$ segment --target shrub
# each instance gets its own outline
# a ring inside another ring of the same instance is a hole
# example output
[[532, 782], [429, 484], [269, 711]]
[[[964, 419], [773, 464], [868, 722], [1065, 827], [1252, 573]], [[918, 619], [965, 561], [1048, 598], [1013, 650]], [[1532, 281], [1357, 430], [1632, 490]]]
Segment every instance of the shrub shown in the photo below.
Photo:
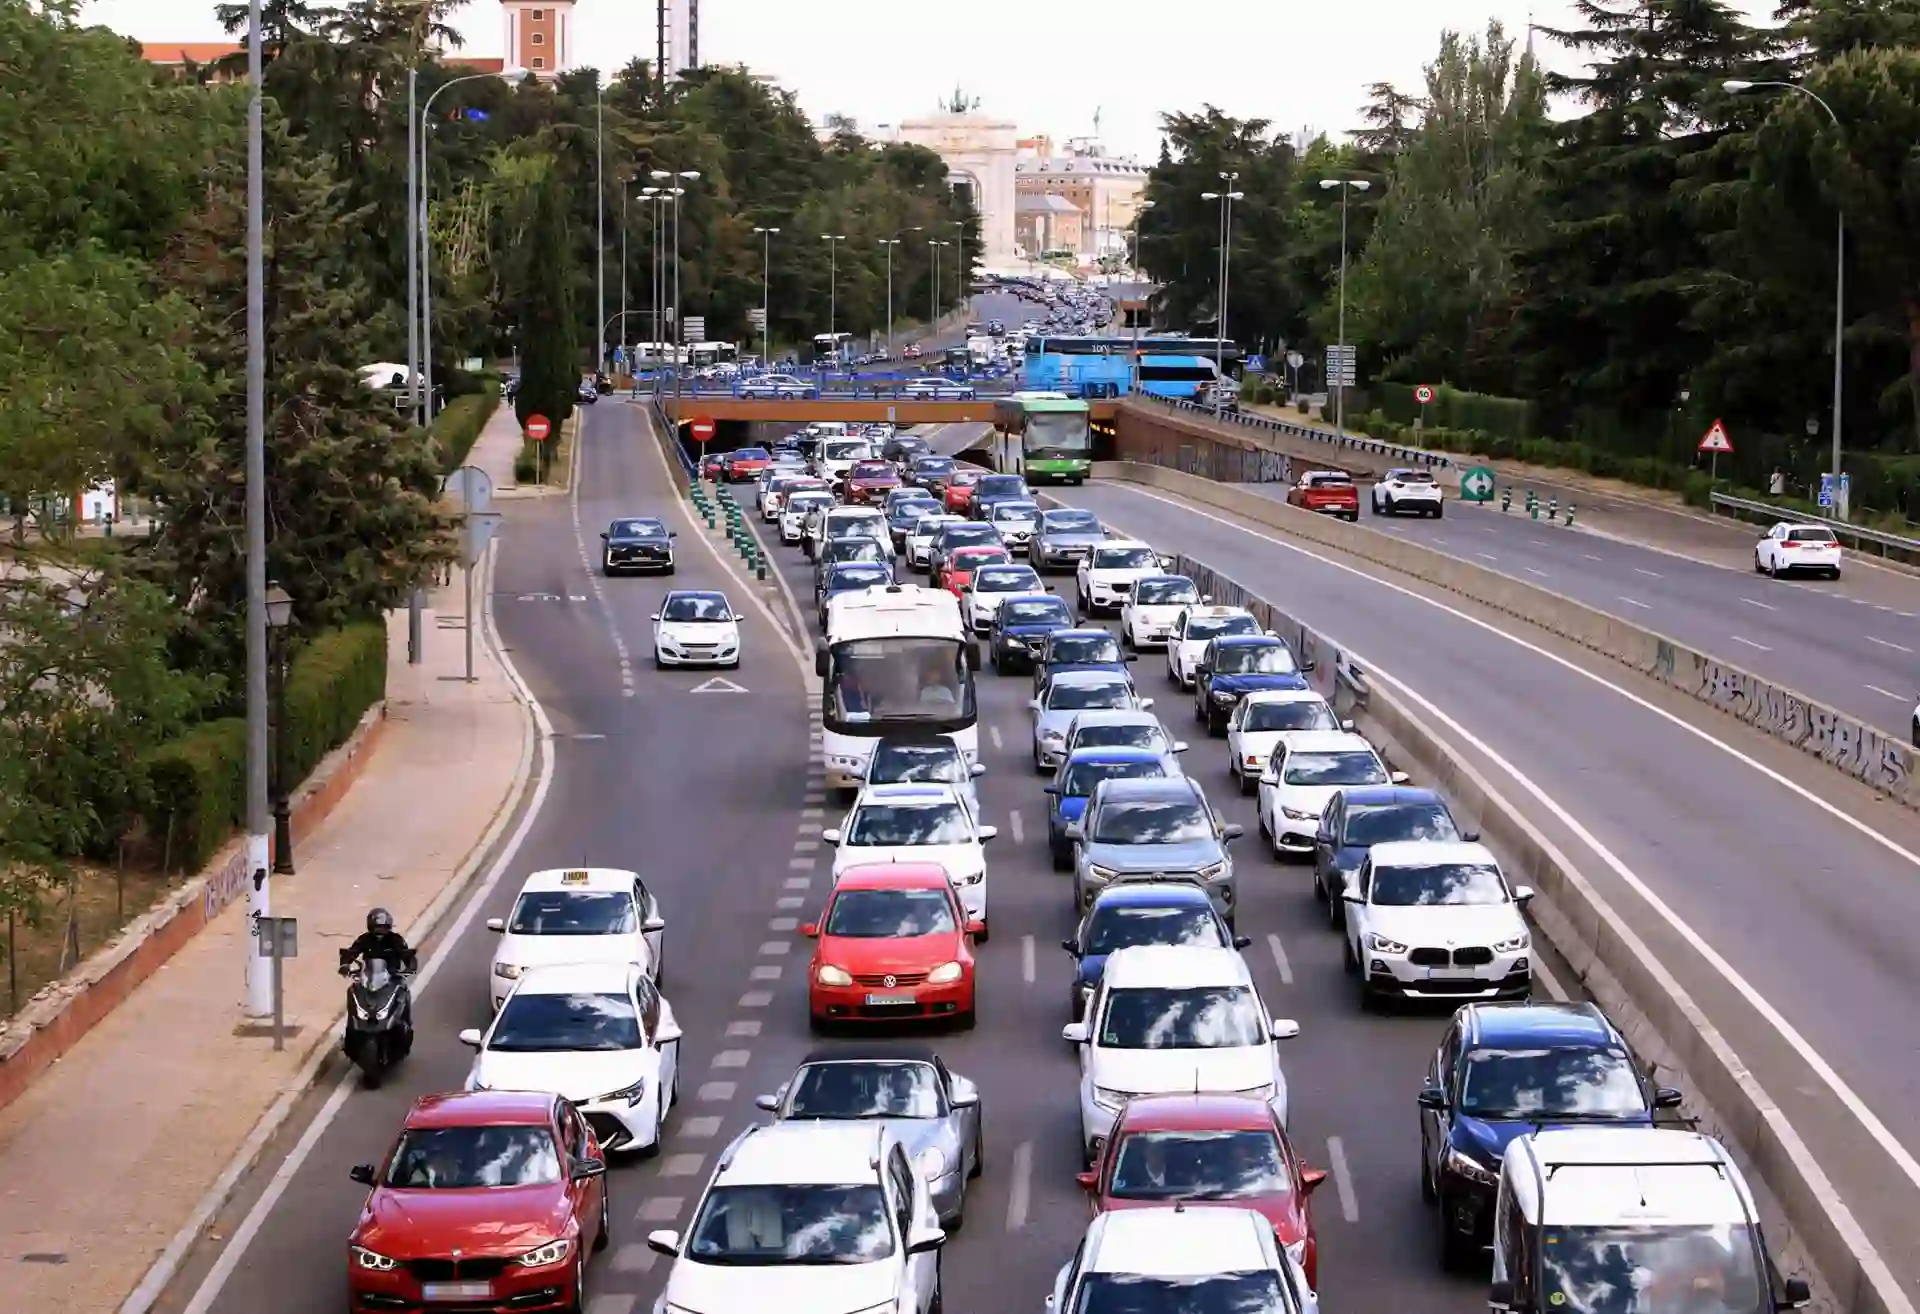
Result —
[[286, 768], [292, 781], [303, 781], [329, 752], [345, 743], [368, 708], [384, 696], [388, 637], [383, 623], [366, 622], [319, 634], [299, 648], [288, 672], [285, 695], [286, 735]]
[[514, 477], [517, 484], [531, 484], [536, 482], [539, 474], [538, 458], [536, 445], [525, 441], [520, 452], [516, 455], [514, 465]]
[[441, 459], [442, 470], [450, 471], [464, 464], [480, 434], [501, 401], [497, 386], [489, 381], [482, 391], [457, 397], [448, 404], [433, 421], [432, 431]]

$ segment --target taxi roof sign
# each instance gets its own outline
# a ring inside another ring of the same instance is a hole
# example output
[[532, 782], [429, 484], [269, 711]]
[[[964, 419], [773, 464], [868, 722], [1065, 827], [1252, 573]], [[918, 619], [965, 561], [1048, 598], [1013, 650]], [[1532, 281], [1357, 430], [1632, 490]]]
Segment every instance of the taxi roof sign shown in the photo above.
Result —
[[562, 878], [562, 883], [568, 885], [583, 885], [588, 883], [590, 879], [590, 873], [585, 870], [570, 870], [563, 873]]

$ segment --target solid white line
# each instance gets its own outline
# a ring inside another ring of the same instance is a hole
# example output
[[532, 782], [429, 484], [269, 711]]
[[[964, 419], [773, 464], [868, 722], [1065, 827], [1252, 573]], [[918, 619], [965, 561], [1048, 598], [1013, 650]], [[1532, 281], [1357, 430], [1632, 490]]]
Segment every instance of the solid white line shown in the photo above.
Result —
[[1735, 634], [1729, 636], [1732, 640], [1763, 652], [1771, 651], [1772, 649], [1767, 646]]
[[1022, 935], [1022, 973], [1024, 982], [1028, 985], [1034, 984], [1036, 977], [1036, 948], [1034, 935]]
[[990, 725], [989, 729], [990, 739], [996, 751], [1005, 748], [1001, 731], [999, 725]]
[[1619, 595], [1619, 600], [1643, 609], [1651, 609], [1649, 604], [1640, 601], [1624, 595]]
[[[1592, 833], [1516, 767], [1435, 704], [1331, 634], [1324, 637], [1356, 658], [1372, 675], [1387, 682], [1499, 768], [1582, 841], [1767, 1022], [1858, 1121], [1914, 1187], [1920, 1190], [1920, 1163], [1807, 1040], [1757, 989]], [[1479, 628], [1611, 692], [1734, 759], [1891, 854], [1918, 868], [1920, 856], [1728, 743], [1600, 675], [1486, 621], [1363, 570], [1319, 556], [1293, 543], [1264, 534], [1186, 503], [1141, 490], [1130, 490], [1189, 514], [1199, 516], [1340, 571], [1364, 579]]]
[[1270, 952], [1283, 984], [1289, 985], [1293, 984], [1293, 973], [1281, 940], [1278, 934], [1268, 933], [1267, 940]]
[[1556, 1001], [1564, 1002], [1573, 997], [1557, 976], [1536, 953], [1533, 959], [1533, 970], [1536, 979]]
[[1587, 560], [1599, 562], [1603, 560], [1602, 557], [1592, 554], [1583, 554]]
[[1753, 606], [1770, 611], [1778, 610], [1771, 604], [1750, 598], [1743, 598], [1740, 600]]
[[1876, 685], [1869, 684], [1865, 686], [1871, 691], [1899, 701], [1905, 701], [1902, 695], [1900, 695]]
[[1020, 845], [1025, 843], [1023, 818], [1020, 812], [1014, 811], [1009, 814], [1009, 826], [1014, 844]]
[[1542, 578], [1548, 578], [1550, 577], [1548, 572], [1532, 567], [1524, 567], [1528, 572]]
[[1359, 1211], [1342, 1139], [1337, 1136], [1327, 1138], [1327, 1145], [1330, 1169], [1334, 1178], [1343, 1216], [1348, 1223], [1359, 1222]]
[[1635, 572], [1651, 578], [1659, 579], [1664, 577], [1660, 573], [1640, 568], [1635, 568]]
[[1869, 641], [1881, 646], [1910, 655], [1915, 651], [1911, 648], [1868, 635], [1864, 637]]
[[1497, 561], [1498, 557], [1492, 554], [1482, 553], [1475, 554], [1482, 559], [1488, 561]]
[[1012, 1232], [1022, 1230], [1028, 1219], [1031, 1185], [1033, 1147], [1031, 1142], [1021, 1142], [1014, 1151], [1012, 1173], [1006, 1217], [1006, 1230]]

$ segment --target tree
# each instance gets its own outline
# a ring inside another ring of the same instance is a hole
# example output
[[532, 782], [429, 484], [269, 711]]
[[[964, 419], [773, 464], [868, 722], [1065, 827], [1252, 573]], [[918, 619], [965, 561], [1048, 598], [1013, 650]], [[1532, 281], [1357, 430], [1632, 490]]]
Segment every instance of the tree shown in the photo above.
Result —
[[531, 187], [526, 257], [518, 269], [518, 280], [509, 295], [519, 333], [521, 373], [515, 400], [516, 413], [523, 425], [531, 415], [544, 415], [558, 431], [572, 413], [581, 378], [581, 350], [572, 300], [571, 234], [563, 188], [550, 156]]

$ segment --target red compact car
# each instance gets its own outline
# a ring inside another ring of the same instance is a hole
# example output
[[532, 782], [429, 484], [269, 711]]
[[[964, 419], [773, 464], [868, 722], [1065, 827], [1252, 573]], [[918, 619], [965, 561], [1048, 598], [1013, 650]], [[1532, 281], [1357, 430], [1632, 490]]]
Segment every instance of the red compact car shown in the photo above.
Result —
[[385, 1163], [356, 1165], [351, 1177], [371, 1187], [349, 1243], [349, 1307], [354, 1314], [440, 1308], [481, 1313], [583, 1309], [588, 1248], [600, 1252], [609, 1241], [606, 1163], [593, 1134], [571, 1103], [548, 1093], [481, 1091], [425, 1096], [415, 1102]]
[[1353, 521], [1359, 519], [1359, 496], [1357, 487], [1346, 473], [1327, 471], [1309, 471], [1287, 492], [1287, 501], [1296, 507]]
[[771, 466], [771, 454], [764, 448], [750, 447], [738, 449], [726, 457], [725, 473], [729, 483], [749, 482]]
[[964, 513], [971, 495], [972, 486], [984, 475], [985, 471], [971, 468], [956, 468], [948, 478], [942, 493], [945, 510], [950, 513], [960, 514]]
[[700, 462], [700, 477], [710, 481], [718, 480], [723, 475], [727, 459], [726, 454], [717, 453], [705, 455]]
[[970, 939], [985, 927], [968, 920], [945, 869], [936, 863], [879, 863], [846, 868], [839, 876], [821, 920], [802, 929], [817, 942], [809, 971], [809, 1019], [816, 1030], [836, 1022], [951, 1019], [970, 1029], [976, 1018], [974, 963]]
[[887, 493], [902, 486], [902, 481], [897, 469], [889, 462], [878, 460], [857, 462], [849, 471], [844, 482], [845, 500], [851, 504], [873, 504], [882, 500]]
[[1013, 564], [1013, 558], [1008, 549], [999, 546], [981, 545], [956, 548], [948, 555], [946, 567], [941, 578], [941, 585], [958, 598], [971, 583], [975, 572], [980, 566]]
[[1078, 1174], [1078, 1181], [1090, 1194], [1093, 1212], [1163, 1206], [1177, 1200], [1190, 1205], [1254, 1209], [1272, 1223], [1278, 1243], [1294, 1256], [1317, 1291], [1317, 1241], [1308, 1198], [1327, 1176], [1324, 1170], [1303, 1167], [1267, 1101], [1254, 1096], [1222, 1094], [1139, 1095], [1125, 1102], [1094, 1170]]

